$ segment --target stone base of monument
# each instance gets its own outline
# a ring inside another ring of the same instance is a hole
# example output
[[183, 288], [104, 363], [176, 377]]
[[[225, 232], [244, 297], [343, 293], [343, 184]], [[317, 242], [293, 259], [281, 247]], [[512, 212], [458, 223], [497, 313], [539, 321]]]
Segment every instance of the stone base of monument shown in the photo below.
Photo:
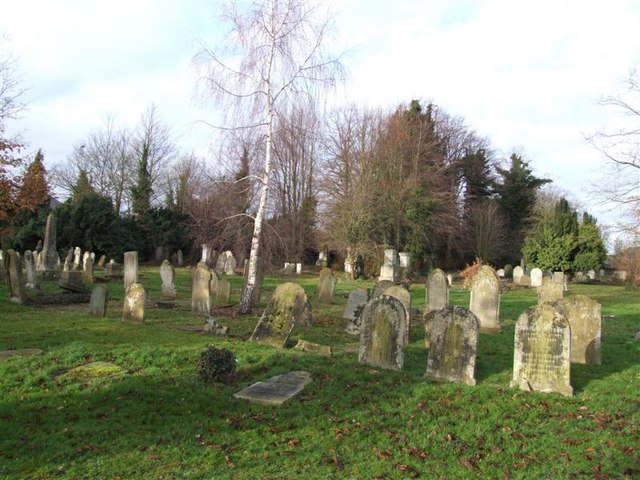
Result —
[[278, 375], [269, 379], [255, 383], [235, 394], [235, 398], [242, 399], [261, 404], [278, 406], [284, 403], [300, 393], [311, 380], [311, 373], [304, 371], [294, 371], [286, 374]]

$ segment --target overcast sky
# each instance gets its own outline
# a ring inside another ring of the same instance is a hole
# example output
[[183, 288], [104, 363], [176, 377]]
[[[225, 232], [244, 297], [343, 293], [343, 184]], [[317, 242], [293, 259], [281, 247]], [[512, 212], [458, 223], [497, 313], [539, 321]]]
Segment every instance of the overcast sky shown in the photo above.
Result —
[[[505, 159], [515, 149], [524, 153], [537, 175], [553, 179], [556, 186], [571, 193], [575, 199], [598, 215], [602, 211], [593, 205], [590, 184], [599, 180], [599, 154], [583, 140], [586, 135], [618, 121], [615, 115], [598, 104], [600, 97], [622, 91], [631, 69], [640, 63], [640, 1], [593, 1], [331, 0], [337, 27], [336, 44], [350, 51], [345, 59], [350, 75], [336, 102], [351, 102], [361, 106], [391, 108], [415, 98], [436, 103], [448, 113], [463, 117], [469, 127], [488, 139]], [[91, 130], [102, 127], [108, 115], [119, 125], [134, 127], [147, 107], [155, 102], [160, 119], [171, 127], [182, 151], [206, 154], [211, 133], [197, 120], [211, 120], [216, 113], [197, 100], [192, 60], [200, 42], [214, 39], [219, 32], [218, 2], [199, 0], [56, 1], [2, 0], [0, 30], [9, 40], [2, 44], [17, 58], [30, 105], [22, 120], [12, 126], [21, 129], [30, 152], [42, 147], [47, 168], [63, 161]]]

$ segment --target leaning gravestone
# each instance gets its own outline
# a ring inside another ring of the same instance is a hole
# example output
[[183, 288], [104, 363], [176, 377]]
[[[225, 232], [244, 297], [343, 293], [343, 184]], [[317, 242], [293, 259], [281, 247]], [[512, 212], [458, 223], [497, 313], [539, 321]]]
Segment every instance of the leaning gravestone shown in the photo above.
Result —
[[160, 267], [160, 275], [162, 283], [161, 288], [161, 295], [163, 299], [170, 300], [175, 300], [177, 295], [176, 292], [176, 287], [174, 281], [175, 275], [175, 271], [173, 267], [169, 261], [165, 259], [162, 263]]
[[333, 274], [330, 268], [324, 267], [321, 271], [319, 277], [318, 298], [318, 302], [324, 304], [330, 304], [333, 302], [333, 298], [336, 282], [337, 284], [337, 278]]
[[107, 308], [108, 300], [108, 290], [106, 286], [102, 285], [96, 285], [93, 290], [90, 299], [89, 310], [89, 314], [93, 316], [100, 317], [105, 317]]
[[140, 323], [143, 323], [145, 319], [145, 311], [146, 307], [147, 293], [142, 284], [137, 283], [133, 283], [126, 288], [123, 309], [123, 314], [122, 321], [132, 321]]
[[27, 250], [24, 254], [24, 260], [26, 276], [25, 288], [34, 290], [38, 287], [37, 282], [37, 276], [36, 267], [32, 251]]
[[311, 381], [311, 373], [304, 371], [295, 371], [285, 374], [277, 375], [266, 380], [255, 383], [235, 394], [234, 397], [265, 405], [281, 405], [302, 391], [306, 385]]
[[538, 287], [542, 286], [543, 278], [543, 273], [541, 269], [539, 268], [533, 268], [531, 271], [530, 275], [531, 283], [531, 287]]
[[575, 295], [561, 299], [554, 304], [557, 309], [566, 317], [569, 323], [571, 331], [571, 362], [583, 364], [601, 364], [601, 304], [584, 295]]
[[124, 253], [124, 286], [125, 288], [134, 283], [138, 282], [138, 251], [130, 251]]
[[408, 290], [402, 286], [398, 285], [395, 285], [384, 291], [383, 295], [391, 296], [399, 300], [402, 304], [405, 309], [405, 320], [406, 318], [405, 327], [405, 345], [409, 345], [409, 333], [411, 317], [411, 299], [410, 294]]
[[563, 285], [555, 283], [552, 279], [545, 278], [543, 282], [542, 286], [537, 288], [538, 300], [538, 304], [547, 303], [552, 303], [563, 298], [564, 293], [563, 289]]
[[571, 396], [573, 392], [570, 382], [570, 352], [571, 336], [569, 323], [564, 315], [554, 306], [550, 304], [543, 304], [527, 308], [516, 321], [515, 336], [513, 378], [509, 386], [527, 391], [558, 392], [566, 396]]
[[500, 329], [499, 317], [500, 303], [500, 281], [495, 272], [490, 266], [482, 265], [472, 279], [470, 301], [470, 305], [469, 309], [477, 316], [480, 321], [480, 328], [483, 333], [499, 333]]
[[363, 307], [367, 303], [368, 299], [368, 293], [366, 289], [362, 288], [359, 288], [350, 292], [346, 306], [343, 315], [343, 319], [346, 319], [352, 321], [356, 320], [356, 312]]
[[521, 279], [524, 274], [524, 269], [520, 266], [516, 266], [513, 270], [512, 272], [513, 276], [513, 283], [516, 285], [520, 285]]
[[474, 377], [477, 347], [479, 336], [479, 320], [471, 311], [465, 308], [456, 306], [450, 306], [437, 311], [433, 317], [428, 360], [426, 375], [439, 379], [470, 385], [477, 384]]
[[24, 285], [22, 275], [22, 268], [20, 256], [15, 251], [10, 249], [7, 253], [7, 269], [9, 293], [9, 300], [12, 302], [21, 304], [25, 302], [26, 298], [24, 290]]
[[271, 299], [251, 336], [250, 340], [278, 348], [284, 348], [287, 341], [294, 327], [298, 324], [310, 324], [310, 308], [308, 298], [303, 288], [295, 283], [286, 282], [276, 288]]
[[212, 274], [210, 270], [204, 262], [199, 262], [192, 274], [192, 313], [209, 317], [211, 308], [210, 285]]
[[359, 363], [381, 368], [400, 371], [403, 367], [406, 332], [406, 325], [405, 308], [399, 300], [391, 296], [383, 295], [370, 301], [363, 310], [360, 331]]
[[225, 279], [221, 279], [217, 281], [216, 290], [216, 303], [219, 305], [230, 305], [231, 286], [231, 282]]
[[429, 312], [439, 310], [447, 306], [449, 294], [448, 283], [445, 273], [441, 269], [437, 268], [428, 275], [426, 286], [426, 297], [425, 312]]

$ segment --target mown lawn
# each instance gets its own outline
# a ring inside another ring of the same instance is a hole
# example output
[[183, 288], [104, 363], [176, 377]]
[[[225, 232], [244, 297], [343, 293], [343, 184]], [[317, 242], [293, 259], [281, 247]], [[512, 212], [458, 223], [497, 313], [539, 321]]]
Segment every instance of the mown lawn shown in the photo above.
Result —
[[[603, 365], [595, 366], [572, 365], [573, 398], [509, 389], [512, 371], [514, 323], [521, 311], [537, 301], [533, 290], [514, 290], [503, 293], [501, 305], [502, 334], [480, 336], [475, 387], [440, 383], [424, 377], [427, 356], [420, 316], [414, 316], [403, 372], [378, 371], [357, 363], [358, 339], [343, 333], [342, 312], [350, 289], [373, 284], [339, 281], [334, 306], [313, 305], [314, 327], [295, 329], [289, 343], [292, 347], [299, 338], [333, 346], [334, 356], [326, 357], [289, 349], [283, 351], [246, 342], [259, 316], [232, 317], [233, 309], [216, 309], [216, 318], [232, 330], [229, 338], [210, 337], [177, 328], [202, 325], [203, 321], [190, 313], [190, 279], [188, 269], [177, 270], [179, 304], [175, 310], [149, 309], [145, 325], [121, 322], [123, 291], [120, 282], [108, 284], [111, 298], [107, 319], [89, 318], [86, 306], [22, 306], [8, 303], [6, 285], [0, 286], [0, 350], [34, 348], [45, 350], [41, 356], [0, 359], [0, 478], [174, 479], [211, 478], [267, 479], [312, 478], [640, 478], [640, 345], [633, 338], [640, 325], [639, 292], [613, 286], [574, 285], [570, 293], [583, 293], [603, 303]], [[293, 370], [308, 370], [314, 379], [297, 398], [280, 407], [261, 406], [234, 399], [233, 394], [250, 383]], [[197, 376], [195, 366], [201, 351], [209, 344], [231, 349], [239, 359], [236, 385], [204, 384]], [[64, 372], [92, 361], [108, 361], [122, 367], [126, 374], [110, 378], [72, 378]], [[153, 299], [160, 296], [160, 280], [157, 268], [144, 267], [140, 279]], [[286, 278], [300, 283], [313, 300], [317, 288], [314, 275]], [[411, 289], [414, 308], [424, 307], [424, 284], [414, 284]], [[450, 303], [468, 306], [469, 292], [453, 289]], [[265, 282], [262, 307], [282, 278], [268, 277]], [[238, 302], [242, 278], [233, 277], [232, 300]]]

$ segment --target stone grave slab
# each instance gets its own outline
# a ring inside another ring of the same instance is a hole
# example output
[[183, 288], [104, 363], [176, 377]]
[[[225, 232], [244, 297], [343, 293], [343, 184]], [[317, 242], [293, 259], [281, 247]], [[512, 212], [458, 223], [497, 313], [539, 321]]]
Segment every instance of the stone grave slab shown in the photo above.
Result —
[[404, 351], [406, 344], [406, 313], [401, 301], [392, 296], [382, 295], [367, 303], [363, 311], [360, 332], [359, 363], [390, 370], [402, 370], [404, 362]]
[[14, 349], [10, 350], [0, 351], [0, 360], [8, 359], [15, 357], [24, 357], [35, 356], [43, 354], [43, 350], [30, 348], [23, 349]]
[[290, 373], [275, 376], [263, 381], [257, 382], [234, 394], [235, 398], [247, 400], [259, 404], [276, 406], [281, 405], [300, 393], [308, 383], [312, 381], [310, 373], [305, 371], [295, 371]]

